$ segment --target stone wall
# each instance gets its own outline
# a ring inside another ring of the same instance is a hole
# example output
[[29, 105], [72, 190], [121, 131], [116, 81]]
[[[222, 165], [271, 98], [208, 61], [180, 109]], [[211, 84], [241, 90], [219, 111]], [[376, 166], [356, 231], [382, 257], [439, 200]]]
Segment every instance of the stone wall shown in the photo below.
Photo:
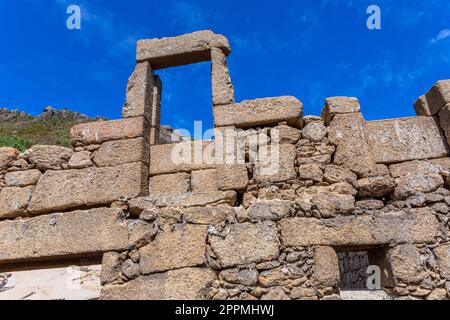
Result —
[[[449, 133], [447, 111], [450, 101], [450, 81], [441, 81], [415, 103], [418, 117], [365, 122], [357, 98], [327, 97], [321, 116], [304, 116], [301, 101], [289, 96], [236, 102], [225, 58], [231, 51], [227, 39], [208, 30], [178, 37], [138, 41], [137, 66], [128, 82], [122, 119], [77, 125], [71, 130], [73, 149], [50, 146], [36, 146], [22, 154], [13, 149], [0, 148], [0, 271], [13, 273], [39, 268], [44, 270], [55, 265], [71, 265], [74, 258], [101, 259], [101, 299], [339, 299], [342, 285], [361, 287], [367, 263], [380, 266], [383, 291], [393, 298], [446, 299], [450, 297], [449, 176], [450, 162], [448, 144]], [[187, 141], [169, 144], [158, 144], [162, 85], [154, 70], [207, 60], [211, 61], [215, 133], [213, 141]], [[1, 298], [8, 297], [8, 275], [0, 284]], [[369, 252], [363, 258], [350, 252]]]

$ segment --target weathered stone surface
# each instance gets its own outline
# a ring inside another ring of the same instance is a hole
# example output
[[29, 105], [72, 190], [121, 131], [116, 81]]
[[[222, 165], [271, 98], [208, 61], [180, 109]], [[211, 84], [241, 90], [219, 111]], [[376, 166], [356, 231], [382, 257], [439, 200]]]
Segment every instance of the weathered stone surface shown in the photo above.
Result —
[[441, 158], [437, 159], [418, 161], [412, 161], [389, 165], [389, 170], [391, 174], [394, 178], [398, 178], [404, 176], [412, 174], [416, 174], [431, 175], [435, 174], [437, 175], [444, 171], [448, 171], [450, 168], [450, 158]]
[[392, 249], [388, 250], [388, 255], [390, 264], [390, 268], [392, 272], [395, 282], [397, 283], [417, 284], [423, 279], [424, 275], [423, 268], [422, 270], [420, 257], [418, 249], [412, 244], [402, 244], [396, 246]]
[[447, 142], [448, 144], [450, 141], [450, 103], [448, 103], [440, 110], [438, 115], [439, 121], [440, 126], [444, 132]]
[[293, 144], [297, 143], [301, 136], [301, 130], [287, 125], [280, 125], [271, 129], [271, 136], [274, 136], [274, 132], [277, 131], [278, 135], [279, 143], [283, 144], [284, 143], [289, 143]]
[[439, 270], [441, 274], [446, 280], [450, 281], [450, 244], [445, 244], [447, 245], [442, 245], [434, 249], [433, 251], [435, 255], [436, 259], [438, 263]]
[[415, 101], [414, 106], [415, 111], [417, 116], [431, 116], [431, 114], [426, 97], [425, 95], [422, 95]]
[[258, 281], [258, 271], [253, 268], [248, 268], [243, 269], [239, 268], [234, 268], [232, 269], [226, 269], [221, 271], [219, 275], [219, 279], [220, 279], [233, 284], [241, 284], [247, 286], [251, 286], [255, 285]]
[[13, 218], [17, 217], [26, 213], [26, 210], [34, 189], [34, 186], [30, 186], [22, 188], [18, 187], [6, 187], [1, 189], [0, 194], [0, 218]]
[[149, 62], [145, 61], [137, 64], [127, 83], [126, 94], [126, 101], [122, 111], [122, 117], [126, 118], [142, 116], [151, 121], [153, 90], [153, 80], [152, 70]]
[[200, 224], [210, 225], [211, 224], [217, 224], [227, 219], [231, 221], [235, 219], [236, 212], [234, 208], [226, 205], [222, 205], [215, 207], [195, 207], [187, 208], [183, 209], [183, 218], [187, 223]]
[[230, 231], [225, 238], [214, 236], [209, 236], [209, 241], [212, 251], [215, 253], [220, 264], [223, 268], [232, 267], [245, 264], [262, 262], [274, 259], [278, 256], [279, 252], [278, 243], [278, 237], [275, 228], [262, 224], [242, 223], [244, 224], [234, 224], [230, 226]]
[[75, 152], [71, 157], [68, 164], [69, 168], [76, 169], [80, 169], [89, 167], [93, 165], [93, 163], [91, 159], [91, 153], [88, 151], [81, 151], [79, 152]]
[[217, 171], [216, 169], [208, 169], [206, 170], [200, 170], [192, 171], [191, 174], [192, 175], [191, 182], [192, 192], [198, 192], [217, 191], [219, 190], [218, 186]]
[[325, 137], [327, 133], [327, 129], [323, 123], [317, 122], [312, 122], [308, 124], [302, 129], [302, 137], [309, 140], [313, 142], [319, 142]]
[[204, 293], [208, 285], [217, 278], [215, 274], [212, 270], [204, 268], [185, 268], [151, 275], [142, 276], [123, 285], [116, 285], [103, 287], [100, 298], [103, 300], [201, 300], [205, 299]]
[[130, 139], [144, 136], [144, 117], [135, 117], [120, 120], [104, 121], [100, 121], [84, 124], [75, 125], [71, 130], [71, 140], [73, 145], [82, 144], [82, 145], [99, 144], [108, 141]]
[[343, 182], [347, 182], [351, 184], [353, 184], [356, 182], [357, 176], [351, 171], [350, 170], [340, 166], [333, 165], [329, 165], [325, 167], [323, 179], [327, 182], [332, 184], [334, 183]]
[[129, 201], [129, 208], [132, 213], [139, 213], [146, 209], [171, 206], [178, 207], [190, 207], [226, 204], [233, 206], [236, 201], [236, 192], [232, 191], [218, 191], [216, 192], [192, 193], [177, 193], [157, 195], [151, 195], [147, 197], [141, 197], [133, 199]]
[[245, 165], [241, 165], [237, 164], [233, 165], [228, 165], [218, 165], [217, 170], [217, 175], [216, 177], [219, 190], [242, 190], [246, 188], [249, 182], [248, 175], [248, 171]]
[[203, 141], [196, 141], [194, 142], [189, 141], [174, 144], [154, 145], [150, 147], [150, 175], [154, 175], [170, 173], [184, 172], [188, 172], [196, 170], [213, 169], [216, 167], [214, 153], [215, 155], [215, 147], [213, 142]]
[[436, 115], [440, 110], [446, 103], [450, 103], [450, 80], [439, 80], [434, 85], [426, 95], [426, 97], [429, 107], [431, 115]]
[[203, 30], [175, 37], [162, 38], [158, 39], [139, 40], [137, 44], [137, 62], [148, 60], [154, 70], [171, 67], [211, 60], [211, 48], [220, 48], [227, 56], [231, 51], [228, 41], [225, 37], [210, 30]]
[[273, 200], [271, 201], [258, 201], [254, 203], [249, 207], [247, 211], [247, 215], [253, 220], [260, 221], [268, 220], [277, 221], [281, 219], [289, 216], [293, 210], [292, 203], [289, 201]]
[[397, 186], [395, 188], [393, 196], [394, 199], [405, 199], [419, 193], [425, 193], [432, 192], [443, 186], [444, 182], [442, 177], [438, 174], [429, 174], [429, 175], [421, 173], [411, 173], [404, 176], [397, 178], [396, 181]]
[[338, 257], [335, 251], [332, 247], [324, 246], [319, 246], [314, 251], [314, 261], [313, 278], [316, 285], [324, 287], [334, 287], [338, 284], [340, 279], [339, 262]]
[[366, 141], [365, 126], [365, 121], [360, 113], [348, 113], [346, 114], [336, 114], [328, 129], [328, 137], [331, 143], [337, 146], [335, 155], [334, 156], [334, 163], [343, 166], [348, 169], [361, 176], [367, 176], [371, 169], [375, 164], [375, 162], [368, 144]]
[[290, 96], [282, 96], [284, 97], [267, 98], [243, 101], [238, 104], [233, 104], [217, 106], [213, 109], [214, 115], [214, 122], [216, 127], [230, 126], [234, 126], [238, 128], [246, 128], [275, 125], [286, 120], [291, 127], [301, 127], [301, 121], [303, 113], [302, 104], [298, 99]]
[[64, 147], [56, 146], [36, 145], [26, 151], [21, 157], [25, 158], [31, 163], [35, 165], [38, 169], [43, 170], [58, 170], [63, 169], [63, 165], [67, 165], [73, 153], [72, 150]]
[[296, 149], [295, 145], [287, 144], [275, 144], [266, 149], [268, 152], [262, 152], [262, 149], [259, 150], [259, 158], [254, 170], [254, 177], [257, 182], [278, 182], [285, 181], [296, 178], [297, 174], [295, 167]]
[[447, 294], [447, 290], [443, 288], [435, 288], [426, 298], [426, 300], [446, 300]]
[[353, 211], [354, 207], [355, 200], [353, 196], [349, 195], [340, 194], [332, 192], [321, 192], [311, 197], [312, 208], [317, 210], [321, 218], [325, 218], [325, 219], [334, 217], [338, 214], [349, 214]]
[[384, 176], [379, 176], [364, 178], [357, 181], [356, 186], [358, 190], [358, 195], [368, 197], [368, 196], [377, 197], [381, 197], [392, 192], [396, 185], [395, 181], [388, 175]]
[[315, 182], [322, 182], [323, 178], [323, 172], [320, 166], [316, 164], [303, 164], [305, 165], [300, 165], [298, 170], [299, 172], [299, 178], [302, 179], [307, 180], [311, 180]]
[[102, 285], [113, 282], [119, 279], [120, 275], [121, 263], [120, 258], [120, 254], [116, 252], [107, 252], [103, 254], [102, 260], [102, 264], [100, 277], [100, 281]]
[[448, 155], [448, 151], [445, 142], [433, 117], [416, 117], [412, 118], [403, 118], [388, 120], [366, 122], [366, 137], [367, 141], [370, 146], [374, 158], [377, 163], [393, 163], [412, 160], [417, 160], [444, 157]]
[[182, 192], [180, 193], [189, 192], [191, 185], [191, 178], [190, 174], [186, 173], [179, 173], [175, 174], [167, 174], [150, 177], [149, 188], [150, 194], [153, 195], [160, 194]]
[[234, 88], [232, 84], [226, 60], [226, 55], [221, 49], [212, 47], [211, 50], [212, 76], [212, 96], [213, 106], [235, 103], [234, 94]]
[[20, 153], [17, 149], [8, 147], [3, 147], [1, 148], [0, 149], [0, 170], [2, 169], [6, 169], [10, 163], [11, 163], [17, 159]]
[[185, 225], [184, 227], [171, 231], [169, 225], [164, 232], [160, 232], [152, 242], [145, 246], [139, 249], [140, 257], [140, 262], [139, 262], [141, 273], [146, 274], [160, 272], [187, 267], [199, 266], [205, 264], [206, 240], [207, 235], [206, 226], [190, 225]]
[[[290, 268], [285, 266], [281, 266], [276, 268], [261, 272], [259, 276], [259, 282], [263, 287], [284, 286], [292, 284], [294, 280], [301, 281], [306, 281], [306, 278], [303, 272], [300, 269], [296, 270], [300, 272], [291, 272]], [[299, 280], [303, 278], [305, 280]]]
[[336, 114], [355, 113], [360, 112], [360, 107], [358, 99], [353, 97], [330, 97], [325, 100], [325, 105], [322, 111], [322, 117], [325, 121], [327, 125], [330, 124]]
[[22, 171], [9, 172], [5, 174], [5, 181], [7, 186], [12, 187], [24, 187], [36, 184], [41, 176], [42, 175], [40, 171], [35, 169], [30, 170]]
[[36, 214], [58, 210], [111, 203], [124, 197], [135, 197], [141, 194], [142, 176], [143, 169], [141, 163], [131, 163], [115, 167], [101, 168], [95, 168], [93, 167], [79, 170], [47, 171], [40, 179], [37, 185], [28, 209], [32, 214]]
[[57, 258], [91, 254], [126, 249], [128, 241], [128, 233], [126, 225], [123, 220], [123, 212], [118, 209], [101, 208], [84, 211], [78, 211], [46, 215], [23, 220], [4, 221], [0, 222], [0, 232], [3, 236], [0, 240], [0, 263], [26, 261], [45, 258]]
[[143, 138], [137, 138], [135, 139], [121, 140], [115, 141], [111, 141], [103, 143], [99, 149], [95, 152], [93, 160], [96, 165], [100, 167], [114, 166], [126, 163], [137, 162], [141, 161], [148, 163], [149, 159], [148, 150], [146, 150], [146, 146], [145, 142]]
[[322, 220], [311, 218], [292, 218], [284, 219], [280, 222], [280, 226], [282, 241], [285, 246], [295, 246], [299, 247], [311, 245], [340, 246], [381, 245], [392, 243], [401, 243], [405, 242], [414, 243], [432, 243], [438, 234], [439, 223], [429, 208], [422, 210], [417, 210], [412, 214], [401, 212], [382, 213], [369, 216], [359, 216], [339, 217], [327, 220]]

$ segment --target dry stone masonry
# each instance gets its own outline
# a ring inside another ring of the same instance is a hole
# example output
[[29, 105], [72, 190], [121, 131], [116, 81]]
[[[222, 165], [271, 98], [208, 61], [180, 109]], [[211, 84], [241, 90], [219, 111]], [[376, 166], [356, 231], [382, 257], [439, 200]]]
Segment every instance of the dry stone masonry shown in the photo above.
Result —
[[[346, 289], [365, 289], [369, 264], [380, 267], [381, 288], [389, 299], [450, 299], [450, 161], [448, 148], [450, 140], [450, 80], [439, 81], [414, 104], [417, 117], [365, 122], [357, 98], [327, 97], [321, 116], [303, 116], [302, 102], [291, 96], [266, 98], [236, 103], [226, 60], [231, 51], [227, 38], [209, 31], [201, 31], [177, 37], [138, 41], [137, 65], [128, 82], [122, 119], [79, 124], [71, 129], [73, 149], [54, 146], [35, 146], [21, 154], [13, 148], [0, 148], [0, 298], [56, 298], [40, 293], [29, 272], [43, 272], [49, 268], [77, 265], [98, 282], [78, 298], [123, 299], [240, 299], [244, 300], [341, 299]], [[212, 98], [215, 130], [214, 141], [185, 141], [168, 144], [159, 141], [162, 84], [155, 70], [211, 60]], [[73, 298], [75, 294], [63, 291], [58, 298]], [[46, 276], [35, 273], [45, 282]]]

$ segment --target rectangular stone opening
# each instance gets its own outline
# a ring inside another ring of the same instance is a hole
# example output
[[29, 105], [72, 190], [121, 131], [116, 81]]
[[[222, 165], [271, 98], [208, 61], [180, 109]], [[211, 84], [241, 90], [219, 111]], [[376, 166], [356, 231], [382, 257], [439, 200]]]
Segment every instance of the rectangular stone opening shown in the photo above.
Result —
[[[164, 125], [161, 129], [160, 138], [160, 144], [180, 142], [187, 139], [183, 137], [190, 137], [196, 140], [212, 140], [212, 132], [210, 138], [204, 136], [205, 131], [213, 128], [213, 118], [211, 100], [212, 95], [210, 74], [211, 74], [211, 62], [203, 62], [196, 64], [176, 67], [168, 69], [158, 70], [157, 74], [161, 79], [163, 86], [162, 93], [161, 124]], [[171, 135], [174, 129], [176, 129], [175, 135], [172, 135], [175, 139], [171, 139]], [[178, 138], [179, 135], [183, 136]]]
[[[340, 276], [340, 280], [339, 287], [342, 300], [391, 300], [390, 296], [382, 289], [385, 283], [382, 278], [382, 274], [376, 273], [379, 271], [373, 269], [379, 266], [381, 271], [384, 267], [379, 265], [384, 259], [386, 252], [383, 247], [363, 247], [359, 248], [348, 248], [342, 249], [338, 252]], [[374, 277], [379, 277], [378, 283], [373, 281]]]

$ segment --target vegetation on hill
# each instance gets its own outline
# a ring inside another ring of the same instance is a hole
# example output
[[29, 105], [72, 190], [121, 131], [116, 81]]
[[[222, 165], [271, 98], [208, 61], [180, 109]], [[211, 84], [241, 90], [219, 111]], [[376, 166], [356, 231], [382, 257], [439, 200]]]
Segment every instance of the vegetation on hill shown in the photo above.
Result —
[[56, 145], [70, 147], [70, 128], [76, 124], [95, 121], [96, 119], [90, 118], [79, 113], [64, 109], [62, 110], [57, 110], [51, 107], [47, 107], [42, 114], [35, 117], [25, 113], [13, 110], [13, 111], [4, 108], [0, 108], [0, 147], [8, 146], [17, 148], [18, 150], [23, 151], [35, 144]]

